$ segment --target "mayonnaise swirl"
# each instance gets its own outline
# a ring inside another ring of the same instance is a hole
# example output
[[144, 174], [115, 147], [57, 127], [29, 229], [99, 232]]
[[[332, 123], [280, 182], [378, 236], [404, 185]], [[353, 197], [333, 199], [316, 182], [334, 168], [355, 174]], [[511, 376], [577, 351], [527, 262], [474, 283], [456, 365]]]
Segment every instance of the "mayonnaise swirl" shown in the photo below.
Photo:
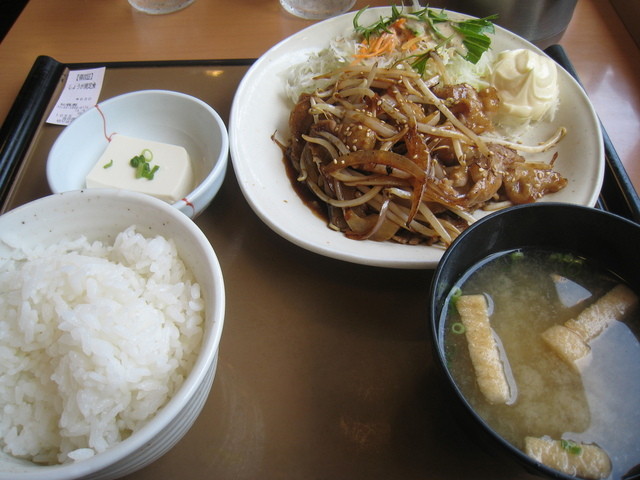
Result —
[[537, 121], [548, 115], [552, 117], [558, 101], [559, 91], [557, 76], [557, 67], [553, 60], [527, 49], [506, 50], [498, 54], [492, 69], [491, 82], [498, 92], [501, 102], [499, 113], [502, 120], [508, 122], [508, 118], [518, 121]]

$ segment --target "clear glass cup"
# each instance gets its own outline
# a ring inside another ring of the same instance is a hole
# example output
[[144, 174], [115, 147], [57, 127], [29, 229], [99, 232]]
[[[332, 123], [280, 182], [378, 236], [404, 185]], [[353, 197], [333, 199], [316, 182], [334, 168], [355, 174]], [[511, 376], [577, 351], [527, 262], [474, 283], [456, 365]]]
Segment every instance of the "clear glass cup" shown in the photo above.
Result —
[[280, 0], [281, 6], [288, 12], [296, 16], [307, 19], [324, 19], [344, 13], [351, 9], [355, 3], [355, 0]]
[[128, 0], [131, 6], [137, 10], [149, 14], [165, 14], [172, 13], [185, 8], [194, 2], [196, 0]]

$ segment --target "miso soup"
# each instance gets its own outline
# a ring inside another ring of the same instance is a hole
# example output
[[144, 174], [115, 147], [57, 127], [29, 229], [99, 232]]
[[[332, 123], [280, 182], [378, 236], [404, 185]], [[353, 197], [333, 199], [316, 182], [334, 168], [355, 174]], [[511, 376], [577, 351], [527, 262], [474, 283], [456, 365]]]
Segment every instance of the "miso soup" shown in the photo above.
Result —
[[[469, 271], [453, 288], [447, 299], [440, 334], [450, 372], [466, 399], [491, 428], [516, 447], [525, 452], [525, 438], [553, 440], [564, 456], [581, 455], [593, 445], [608, 457], [610, 473], [564, 472], [580, 476], [598, 478], [619, 478], [640, 462], [640, 319], [636, 294], [612, 273], [589, 261], [571, 254], [528, 249], [501, 253], [485, 260]], [[578, 342], [582, 350], [576, 350], [563, 336], [555, 345], [551, 333], [559, 332], [574, 339], [576, 318], [587, 318], [590, 336]], [[626, 306], [615, 311], [618, 319], [603, 323], [600, 315], [608, 298], [610, 309], [619, 309], [617, 293], [622, 288], [626, 293]], [[491, 341], [502, 371], [490, 371], [496, 367], [482, 342]], [[467, 312], [470, 299], [481, 300], [484, 310]], [[485, 322], [485, 339], [472, 322]], [[455, 306], [461, 297], [465, 302]], [[495, 396], [496, 389], [504, 393]]]

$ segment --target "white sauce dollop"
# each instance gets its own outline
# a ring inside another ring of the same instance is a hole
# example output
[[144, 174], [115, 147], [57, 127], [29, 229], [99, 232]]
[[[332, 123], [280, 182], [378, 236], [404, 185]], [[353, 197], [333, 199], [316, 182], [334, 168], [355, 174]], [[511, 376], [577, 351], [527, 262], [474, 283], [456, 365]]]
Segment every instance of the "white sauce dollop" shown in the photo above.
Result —
[[552, 119], [558, 102], [559, 90], [556, 65], [553, 60], [527, 49], [506, 50], [499, 53], [492, 68], [491, 83], [497, 90], [501, 102], [498, 113], [502, 122], [507, 123], [515, 122], [522, 123], [541, 120], [546, 117]]

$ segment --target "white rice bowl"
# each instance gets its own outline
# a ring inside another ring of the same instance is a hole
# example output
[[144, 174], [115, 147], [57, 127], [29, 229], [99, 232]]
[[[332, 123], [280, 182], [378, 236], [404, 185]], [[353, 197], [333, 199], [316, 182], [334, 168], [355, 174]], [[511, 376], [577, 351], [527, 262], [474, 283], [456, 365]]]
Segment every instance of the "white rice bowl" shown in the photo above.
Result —
[[142, 194], [113, 190], [90, 190], [56, 194], [18, 208], [0, 217], [0, 361], [3, 365], [0, 380], [0, 479], [41, 478], [118, 478], [149, 464], [170, 449], [190, 428], [203, 407], [213, 381], [224, 316], [224, 287], [219, 264], [206, 237], [191, 220], [163, 202]]

